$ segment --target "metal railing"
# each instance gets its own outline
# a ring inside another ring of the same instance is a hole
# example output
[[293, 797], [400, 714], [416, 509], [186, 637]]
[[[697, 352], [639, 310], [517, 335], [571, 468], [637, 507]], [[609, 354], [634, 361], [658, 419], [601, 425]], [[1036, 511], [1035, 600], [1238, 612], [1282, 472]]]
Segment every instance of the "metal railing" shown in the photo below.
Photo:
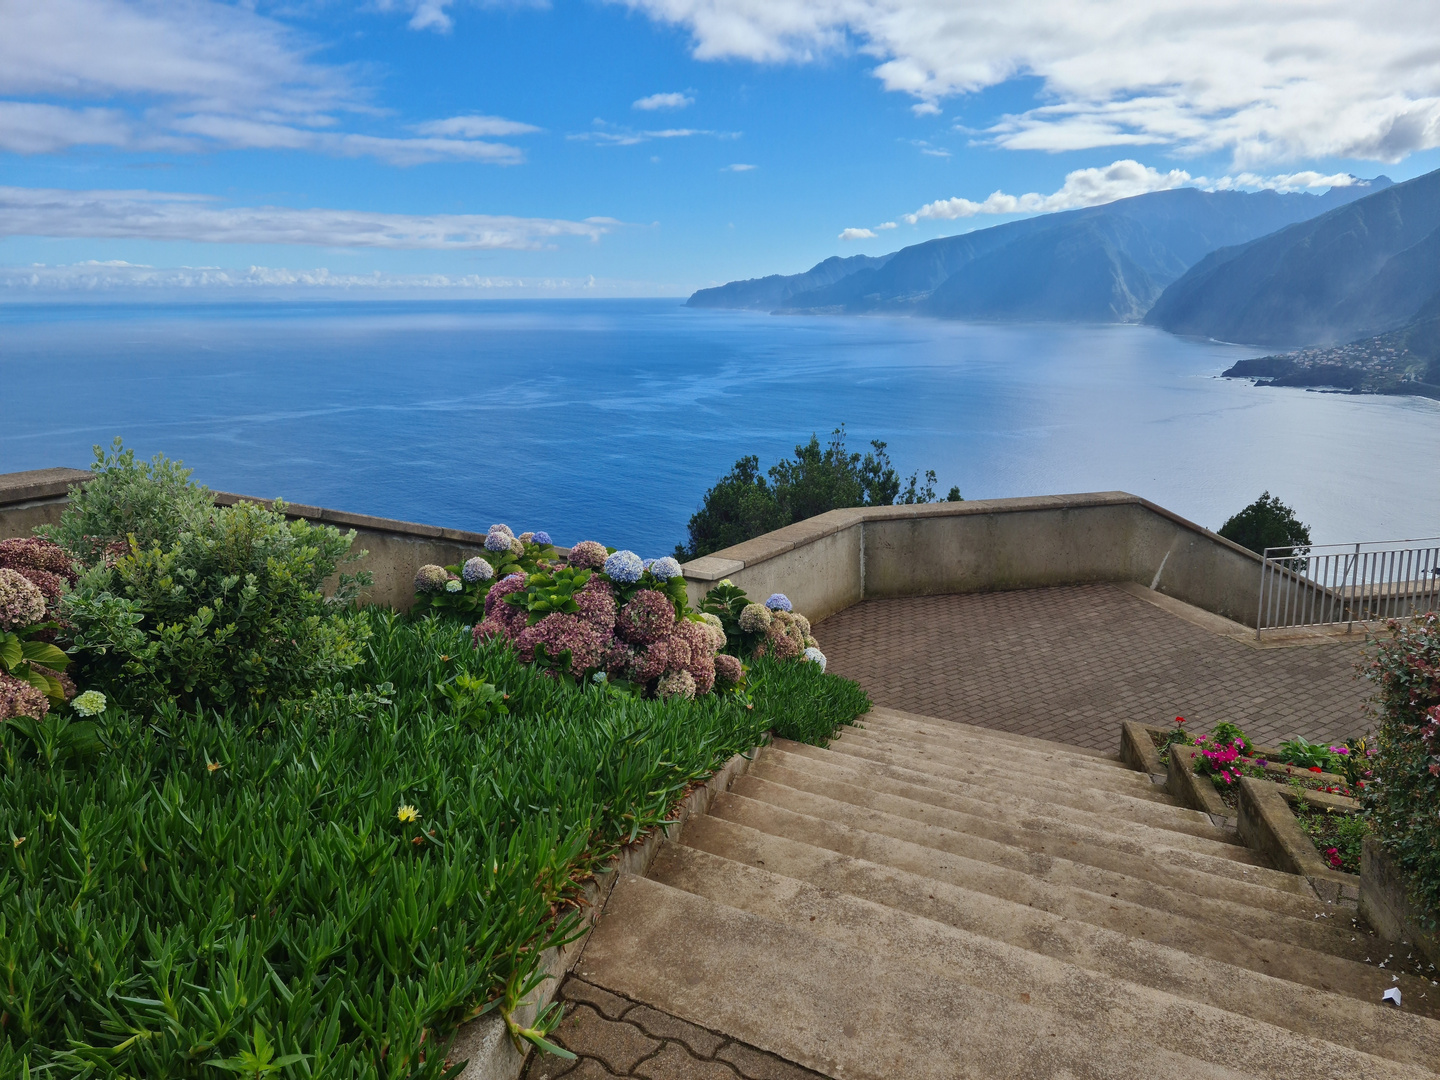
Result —
[[1356, 625], [1440, 609], [1440, 536], [1420, 539], [1337, 545], [1311, 545], [1267, 548], [1263, 556], [1256, 637], [1265, 630], [1346, 625], [1347, 632]]

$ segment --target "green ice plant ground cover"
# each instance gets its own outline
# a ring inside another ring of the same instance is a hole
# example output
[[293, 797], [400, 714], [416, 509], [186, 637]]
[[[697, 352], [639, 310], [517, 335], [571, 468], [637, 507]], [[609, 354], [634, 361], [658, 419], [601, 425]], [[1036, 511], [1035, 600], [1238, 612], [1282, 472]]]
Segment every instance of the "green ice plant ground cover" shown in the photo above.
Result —
[[445, 1053], [458, 1024], [490, 1009], [507, 1009], [533, 988], [539, 953], [575, 933], [578, 884], [626, 842], [664, 820], [688, 788], [773, 728], [785, 737], [821, 743], [870, 705], [859, 687], [807, 663], [754, 661], [746, 696], [651, 700], [596, 686], [570, 687], [527, 666], [503, 643], [473, 643], [461, 626], [373, 611], [365, 661], [340, 683], [299, 702], [189, 711], [172, 704], [127, 712], [113, 706], [98, 718], [101, 738], [47, 764], [23, 731], [10, 725], [0, 738], [0, 1076], [438, 1078], [459, 1071]]

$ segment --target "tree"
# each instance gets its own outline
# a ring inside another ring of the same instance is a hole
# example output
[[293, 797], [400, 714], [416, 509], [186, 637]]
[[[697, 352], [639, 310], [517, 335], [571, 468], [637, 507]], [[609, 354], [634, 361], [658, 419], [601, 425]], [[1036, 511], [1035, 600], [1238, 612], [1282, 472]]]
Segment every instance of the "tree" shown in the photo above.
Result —
[[1267, 491], [1259, 498], [1226, 521], [1218, 531], [1221, 536], [1262, 555], [1267, 547], [1296, 547], [1295, 555], [1304, 555], [1312, 539], [1308, 527], [1298, 520], [1293, 510]]
[[[837, 508], [935, 502], [936, 472], [927, 469], [923, 485], [918, 471], [903, 480], [889, 460], [885, 441], [871, 441], [871, 450], [863, 454], [847, 450], [844, 425], [838, 427], [823, 448], [815, 434], [807, 444], [796, 446], [794, 459], [783, 458], [768, 470], [769, 481], [760, 473], [758, 456], [745, 456], [705, 494], [700, 508], [688, 522], [689, 543], [677, 545], [675, 555], [682, 560], [697, 558], [787, 525]], [[962, 501], [958, 487], [951, 488], [946, 501]]]

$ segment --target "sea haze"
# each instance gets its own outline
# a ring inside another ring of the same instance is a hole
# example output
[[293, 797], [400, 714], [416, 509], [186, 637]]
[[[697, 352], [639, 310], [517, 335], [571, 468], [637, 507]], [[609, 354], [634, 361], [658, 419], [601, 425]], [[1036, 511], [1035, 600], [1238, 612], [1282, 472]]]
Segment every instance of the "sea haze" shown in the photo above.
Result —
[[1440, 402], [1261, 388], [1217, 374], [1260, 350], [1188, 341], [1141, 326], [984, 325], [916, 318], [793, 317], [688, 309], [669, 301], [604, 301], [0, 307], [0, 472], [89, 463], [91, 445], [120, 435], [139, 452], [182, 458], [212, 488], [468, 529], [496, 523], [549, 531], [562, 543], [590, 537], [655, 556], [671, 550], [706, 488], [742, 454], [756, 453], [766, 467], [800, 441], [846, 422], [854, 448], [882, 438], [902, 471], [930, 467], [970, 499], [1120, 489], [1140, 494], [1212, 528], [1266, 488], [1293, 505], [1321, 543], [1440, 534]]

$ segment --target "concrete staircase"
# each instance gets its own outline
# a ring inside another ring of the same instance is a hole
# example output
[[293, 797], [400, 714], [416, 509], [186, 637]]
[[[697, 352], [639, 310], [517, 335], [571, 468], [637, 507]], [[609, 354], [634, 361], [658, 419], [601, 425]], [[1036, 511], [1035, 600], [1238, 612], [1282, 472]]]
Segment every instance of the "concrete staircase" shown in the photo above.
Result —
[[[778, 740], [656, 859], [648, 876], [619, 882], [575, 970], [591, 983], [841, 1080], [920, 1078], [1348, 1078], [1433, 1077], [1440, 1064], [1440, 986], [1376, 966], [1389, 950], [1352, 924], [1352, 911], [1318, 901], [1303, 878], [1270, 869], [1203, 814], [1176, 806], [1150, 779], [1105, 756], [1018, 736], [878, 708], [825, 750]], [[1391, 985], [1403, 989], [1404, 1011], [1379, 1003]]]

